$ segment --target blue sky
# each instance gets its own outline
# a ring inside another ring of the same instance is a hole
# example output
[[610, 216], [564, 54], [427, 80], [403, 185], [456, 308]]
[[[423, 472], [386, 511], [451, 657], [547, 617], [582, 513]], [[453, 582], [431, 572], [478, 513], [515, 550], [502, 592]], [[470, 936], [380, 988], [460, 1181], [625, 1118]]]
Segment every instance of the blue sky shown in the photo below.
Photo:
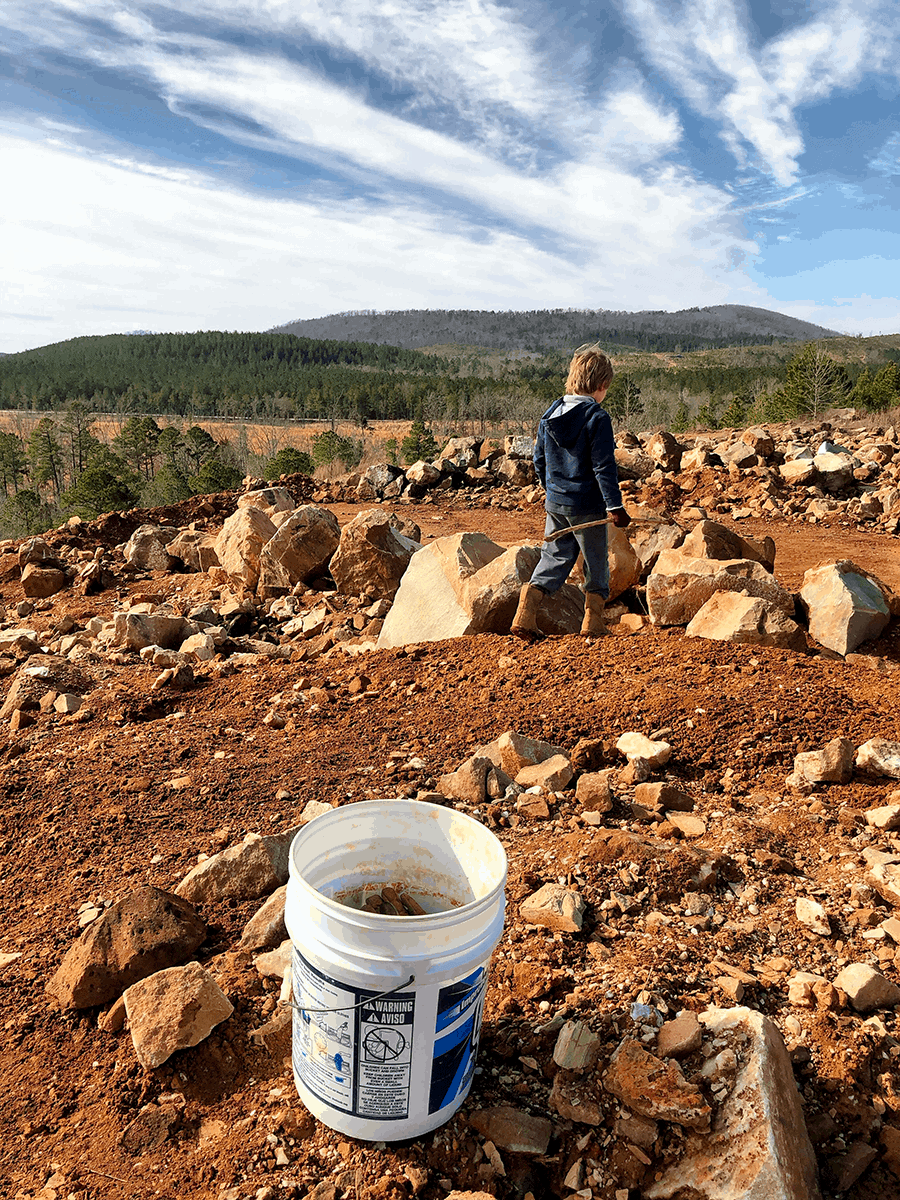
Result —
[[4, 164], [0, 350], [15, 351], [80, 335], [134, 330], [265, 329], [292, 319], [360, 308], [541, 308], [674, 309], [732, 302], [768, 307], [850, 333], [900, 332], [900, 7], [895, 0], [599, 0], [508, 0], [160, 0], [156, 3], [5, 0], [0, 17], [0, 159]]

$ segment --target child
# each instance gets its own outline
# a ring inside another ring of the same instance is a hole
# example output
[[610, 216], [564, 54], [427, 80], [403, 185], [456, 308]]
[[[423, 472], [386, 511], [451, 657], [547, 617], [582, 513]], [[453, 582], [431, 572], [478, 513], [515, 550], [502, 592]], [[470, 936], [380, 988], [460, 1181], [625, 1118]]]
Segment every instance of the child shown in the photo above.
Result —
[[[614, 455], [615, 445], [610, 417], [602, 405], [614, 373], [609, 359], [597, 346], [579, 348], [570, 363], [565, 396], [553, 403], [540, 420], [534, 453], [535, 468], [546, 493], [545, 537], [553, 532], [610, 516], [616, 527], [625, 528], [631, 521], [622, 504]], [[580, 634], [591, 638], [608, 633], [602, 617], [609, 592], [609, 576], [606, 525], [544, 542], [540, 558], [530, 582], [522, 586], [511, 633], [530, 640], [543, 636], [536, 620], [542, 597], [555, 593], [566, 580], [581, 551], [584, 561], [585, 614]]]

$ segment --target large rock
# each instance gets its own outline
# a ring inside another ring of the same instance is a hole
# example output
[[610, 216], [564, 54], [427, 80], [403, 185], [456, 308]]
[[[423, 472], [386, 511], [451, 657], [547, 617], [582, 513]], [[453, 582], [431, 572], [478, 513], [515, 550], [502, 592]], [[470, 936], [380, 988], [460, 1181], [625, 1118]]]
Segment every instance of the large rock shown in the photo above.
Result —
[[634, 550], [640, 559], [642, 575], [646, 575], [655, 565], [662, 551], [679, 547], [685, 538], [685, 531], [677, 524], [647, 525], [635, 523], [628, 527], [628, 536]]
[[252, 507], [258, 508], [271, 516], [277, 513], [291, 512], [295, 507], [294, 501], [289, 491], [285, 488], [278, 486], [273, 486], [245, 492], [237, 500], [237, 509]]
[[104, 1004], [120, 996], [126, 988], [149, 975], [185, 962], [206, 938], [206, 927], [190, 902], [151, 886], [145, 886], [114, 904], [89, 926], [66, 954], [61, 965], [45, 988], [65, 1008], [78, 1009]]
[[607, 537], [609, 570], [609, 600], [612, 601], [639, 582], [642, 572], [642, 561], [624, 530], [610, 524]]
[[651, 1119], [671, 1121], [690, 1129], [708, 1129], [712, 1110], [698, 1085], [687, 1080], [677, 1062], [673, 1060], [663, 1060], [650, 1053], [635, 1038], [625, 1037], [610, 1059], [603, 1081], [604, 1088], [619, 1099], [630, 1111]]
[[676, 473], [680, 470], [683, 452], [683, 447], [672, 434], [666, 431], [659, 431], [647, 440], [645, 447], [646, 453], [660, 468], [667, 472]]
[[264, 546], [275, 535], [276, 527], [266, 512], [253, 506], [239, 508], [225, 521], [216, 541], [216, 554], [223, 569], [230, 575], [238, 577], [251, 591], [255, 590], [259, 579], [261, 553]]
[[66, 586], [66, 576], [64, 572], [55, 566], [44, 566], [33, 562], [27, 564], [22, 571], [21, 582], [24, 595], [30, 599], [44, 599], [56, 594]]
[[427, 488], [433, 486], [441, 480], [441, 471], [430, 463], [423, 460], [419, 460], [407, 468], [406, 473], [407, 480], [412, 484], [422, 488]]
[[862, 744], [857, 751], [856, 764], [858, 768], [876, 776], [900, 779], [900, 742], [882, 738], [873, 738]]
[[799, 598], [808, 613], [810, 635], [822, 645], [844, 656], [864, 642], [879, 637], [890, 621], [890, 612], [883, 584], [847, 559], [822, 565], [805, 572]]
[[294, 585], [321, 574], [340, 542], [340, 527], [336, 517], [327, 509], [312, 505], [304, 505], [290, 512], [261, 551], [258, 588], [260, 592], [292, 589]]
[[843, 453], [824, 452], [816, 454], [813, 460], [813, 464], [818, 474], [821, 484], [824, 489], [833, 493], [841, 491], [845, 487], [853, 482], [854, 461], [849, 454]]
[[17, 710], [25, 708], [36, 708], [44, 694], [50, 692], [84, 694], [93, 689], [94, 681], [87, 673], [66, 659], [59, 656], [40, 653], [31, 655], [17, 672], [0, 712], [0, 720], [6, 720]]
[[746, 644], [775, 647], [799, 651], [806, 650], [806, 637], [796, 622], [781, 611], [773, 608], [763, 599], [738, 592], [716, 592], [690, 620], [684, 633], [688, 636]]
[[171, 557], [167, 548], [179, 534], [179, 529], [171, 527], [161, 527], [146, 523], [136, 529], [127, 542], [123, 553], [126, 561], [142, 570], [155, 571], [168, 571], [171, 566]]
[[663, 551], [647, 580], [646, 595], [651, 620], [658, 625], [686, 625], [715, 592], [743, 592], [766, 600], [771, 607], [792, 618], [795, 608], [793, 596], [779, 585], [769, 571], [760, 563], [749, 559], [721, 560], [694, 557], [685, 553], [683, 548]]
[[360, 513], [342, 530], [338, 547], [331, 561], [331, 574], [339, 591], [348, 595], [364, 595], [373, 599], [393, 599], [412, 557], [420, 547], [419, 543], [401, 533], [397, 518], [379, 509], [370, 509]]
[[113, 619], [114, 624], [112, 640], [113, 644], [135, 650], [154, 645], [167, 649], [178, 649], [186, 637], [197, 631], [197, 627], [177, 613], [158, 610], [151, 613], [129, 611], [115, 613]]
[[19, 548], [17, 557], [18, 565], [22, 571], [29, 563], [45, 567], [60, 567], [60, 562], [58, 557], [42, 537], [32, 537], [23, 542]]
[[880, 1008], [896, 1008], [900, 1002], [900, 987], [869, 965], [864, 963], [852, 963], [843, 968], [834, 980], [834, 986], [845, 992], [853, 1008], [862, 1013], [868, 1013]]
[[819, 1200], [815, 1157], [810, 1143], [789, 1056], [777, 1027], [770, 1019], [747, 1007], [728, 1009], [712, 1008], [699, 1016], [710, 1038], [736, 1036], [744, 1039], [737, 1074], [718, 1111], [712, 1130], [688, 1134], [679, 1158], [642, 1192], [647, 1200], [671, 1200], [689, 1195], [695, 1200]]
[[184, 530], [167, 545], [167, 554], [199, 572], [206, 572], [221, 565], [216, 550], [216, 537], [198, 530]]
[[156, 973], [134, 984], [125, 991], [124, 1000], [131, 1036], [138, 1059], [147, 1070], [163, 1065], [175, 1051], [192, 1047], [204, 1040], [216, 1025], [227, 1019], [235, 1009], [209, 973], [193, 961], [182, 967], [174, 967]]
[[252, 899], [267, 894], [287, 882], [289, 866], [289, 849], [291, 840], [298, 830], [299, 826], [280, 834], [263, 837], [254, 833], [248, 834], [241, 844], [225, 850], [200, 863], [189, 872], [175, 889], [176, 894], [195, 903], [211, 903], [223, 898]]
[[[482, 533], [462, 533], [441, 538], [420, 549], [411, 560], [377, 641], [380, 647], [400, 646], [411, 642], [433, 641], [483, 632], [508, 633], [522, 583], [529, 580], [540, 553], [534, 547], [513, 547], [506, 551]], [[580, 628], [584, 603], [576, 588], [566, 584], [557, 596], [543, 604], [539, 623], [548, 632], [571, 632]]]
[[786, 781], [788, 786], [801, 787], [805, 784], [813, 785], [826, 782], [835, 783], [847, 783], [852, 776], [854, 748], [852, 742], [845, 738], [838, 737], [833, 739], [821, 749], [801, 753], [794, 757], [793, 771]]
[[488, 1109], [477, 1109], [469, 1115], [469, 1123], [481, 1134], [499, 1148], [515, 1154], [542, 1155], [546, 1153], [553, 1131], [553, 1125], [547, 1118], [535, 1116], [513, 1107], [504, 1105]]
[[249, 950], [266, 950], [281, 944], [287, 936], [285, 920], [286, 892], [287, 888], [284, 884], [271, 894], [244, 927], [239, 944], [239, 948]]
[[690, 557], [722, 560], [747, 559], [761, 563], [771, 572], [774, 568], [776, 549], [773, 539], [768, 536], [761, 542], [743, 537], [727, 527], [711, 520], [701, 520], [685, 538], [681, 546], [682, 553]]
[[778, 469], [781, 476], [787, 483], [799, 486], [811, 483], [817, 476], [816, 468], [811, 458], [796, 458], [782, 464]]
[[543, 762], [563, 752], [560, 747], [535, 739], [529, 738], [512, 730], [508, 730], [486, 746], [481, 747], [475, 751], [476, 755], [488, 758], [495, 766], [499, 767], [509, 776], [513, 778], [525, 767]]

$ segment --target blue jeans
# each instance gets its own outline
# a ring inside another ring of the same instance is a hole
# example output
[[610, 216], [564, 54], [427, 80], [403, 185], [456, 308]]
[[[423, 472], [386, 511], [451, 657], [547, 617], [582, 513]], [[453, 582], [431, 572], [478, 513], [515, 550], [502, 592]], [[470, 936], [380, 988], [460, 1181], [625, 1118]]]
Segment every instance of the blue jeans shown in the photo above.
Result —
[[[584, 591], [597, 593], [607, 600], [609, 593], [609, 571], [606, 524], [574, 534], [567, 535], [543, 544], [539, 562], [529, 583], [552, 595], [564, 584], [581, 552], [584, 562]], [[558, 530], [604, 518], [606, 513], [589, 513], [566, 508], [546, 512], [545, 537]]]

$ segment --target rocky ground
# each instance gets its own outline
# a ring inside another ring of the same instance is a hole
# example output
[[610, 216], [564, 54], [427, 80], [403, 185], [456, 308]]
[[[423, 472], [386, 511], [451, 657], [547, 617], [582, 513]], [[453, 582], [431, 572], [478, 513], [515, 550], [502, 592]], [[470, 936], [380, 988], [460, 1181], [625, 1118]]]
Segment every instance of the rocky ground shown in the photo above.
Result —
[[[0, 1192], [13, 1198], [206, 1197], [213, 1199], [434, 1200], [460, 1193], [522, 1200], [746, 1195], [733, 1176], [714, 1193], [689, 1190], [753, 1150], [760, 1063], [783, 1130], [778, 1156], [794, 1171], [791, 1196], [813, 1195], [811, 1141], [823, 1195], [860, 1199], [900, 1195], [900, 926], [893, 911], [900, 902], [900, 764], [882, 742], [900, 741], [900, 635], [896, 618], [846, 656], [804, 637], [802, 650], [714, 640], [645, 621], [646, 580], [622, 594], [613, 636], [589, 643], [570, 633], [529, 645], [498, 633], [377, 649], [389, 600], [331, 589], [324, 574], [265, 596], [223, 566], [202, 572], [125, 560], [125, 541], [145, 523], [214, 539], [238, 498], [225, 495], [163, 512], [114, 516], [47, 535], [45, 551], [7, 543], [0, 565], [0, 669], [9, 678], [0, 755], [2, 877], [8, 915], [0, 947], [3, 1018]], [[276, 922], [248, 924], [281, 877], [235, 887], [183, 882], [199, 862], [268, 845], [321, 809], [382, 796], [421, 796], [477, 816], [499, 836], [510, 859], [507, 923], [493, 962], [474, 1087], [458, 1115], [438, 1132], [401, 1144], [355, 1142], [312, 1119], [295, 1097], [279, 966], [258, 959], [284, 937]], [[636, 464], [629, 497], [687, 528], [708, 514], [757, 544], [776, 543], [775, 578], [794, 593], [810, 567], [847, 558], [900, 591], [892, 431], [850, 430], [842, 483], [825, 486], [827, 464], [785, 492], [777, 448], [731, 469], [735, 455], [700, 461], [692, 472]], [[478, 530], [503, 546], [539, 537], [541, 500], [517, 467], [514, 485], [488, 481], [373, 500], [418, 542]], [[141, 1040], [137, 991], [121, 1006], [116, 997], [140, 975], [189, 960], [219, 1006], [202, 1041], [157, 1061], [159, 1044]], [[162, 901], [149, 888], [180, 893], [178, 950], [146, 969], [124, 961], [143, 942], [121, 905], [146, 914]], [[97, 976], [59, 969], [73, 945], [102, 931], [121, 952], [103, 1000]], [[341, 527], [374, 503], [351, 482], [326, 494], [292, 480], [293, 500], [328, 507]], [[489, 747], [510, 730], [542, 744], [518, 760]], [[855, 467], [850, 451], [881, 446]]]

